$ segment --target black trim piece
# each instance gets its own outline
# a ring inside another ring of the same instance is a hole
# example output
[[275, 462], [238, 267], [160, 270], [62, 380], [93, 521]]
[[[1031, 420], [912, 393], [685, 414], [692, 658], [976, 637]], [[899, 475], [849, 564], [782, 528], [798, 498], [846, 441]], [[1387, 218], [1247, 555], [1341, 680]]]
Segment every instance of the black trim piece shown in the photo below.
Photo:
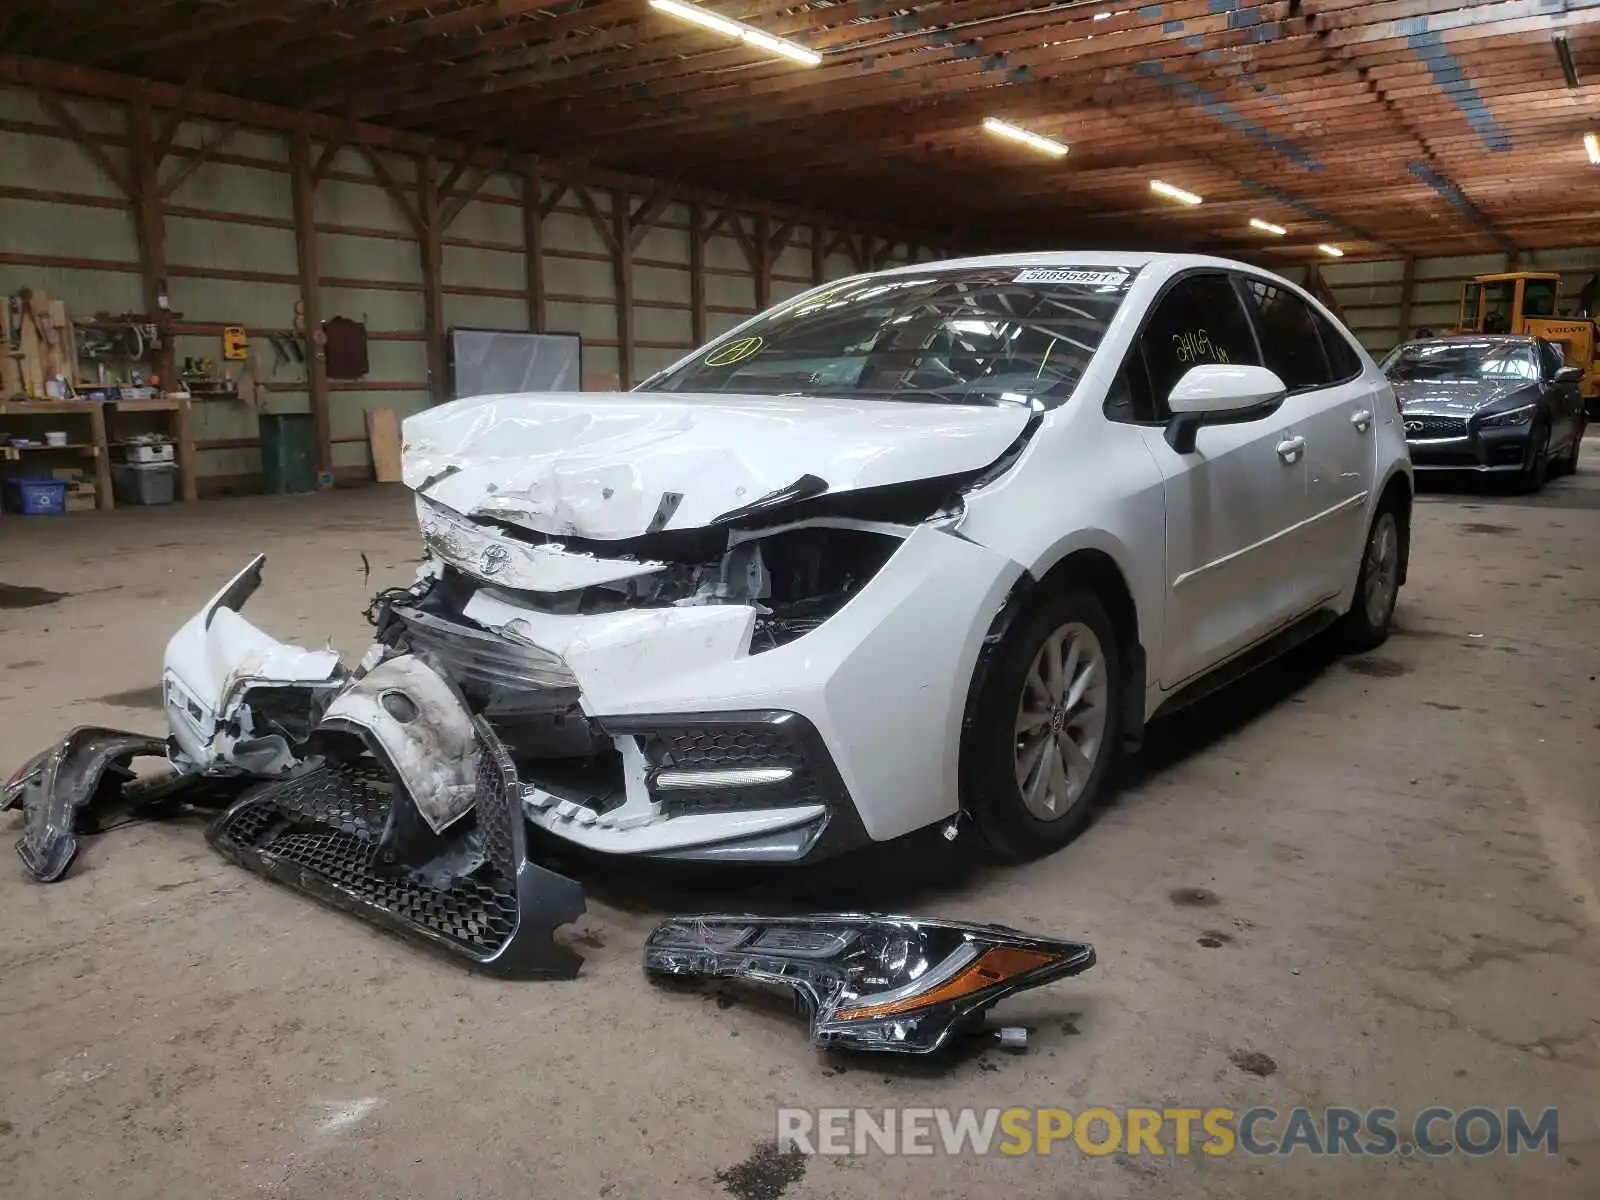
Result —
[[1228, 686], [1300, 645], [1309, 641], [1336, 623], [1340, 615], [1323, 607], [1301, 618], [1185, 684], [1168, 696], [1151, 716], [1151, 720], [1169, 716]]
[[1186, 413], [1172, 415], [1165, 424], [1164, 439], [1175, 452], [1186, 455], [1195, 452], [1198, 432], [1203, 427], [1250, 423], [1270, 417], [1280, 409], [1285, 401], [1285, 396], [1279, 395], [1272, 400], [1243, 409], [1227, 412]]
[[[5, 789], [0, 811], [22, 807], [25, 829], [15, 848], [27, 872], [41, 884], [60, 880], [70, 868], [80, 848], [76, 834], [89, 819], [91, 808], [119, 797], [124, 784], [134, 778], [127, 765], [136, 757], [166, 758], [166, 741], [140, 734], [96, 727], [78, 727], [48, 751], [35, 757]], [[109, 789], [100, 786], [109, 779], [115, 783]], [[193, 777], [178, 777], [185, 782], [194, 782]]]
[[553, 940], [556, 928], [576, 920], [587, 910], [580, 885], [529, 860], [520, 784], [510, 757], [481, 716], [473, 720], [481, 751], [475, 819], [448, 829], [434, 870], [411, 870], [381, 860], [380, 846], [396, 805], [414, 805], [407, 793], [372, 760], [318, 763], [288, 779], [253, 788], [211, 824], [206, 837], [218, 852], [252, 871], [506, 978], [563, 979], [575, 976], [583, 958]]
[[767, 494], [747, 504], [728, 511], [712, 519], [708, 524], [714, 526], [730, 524], [762, 515], [788, 504], [797, 503], [825, 494], [830, 489], [827, 481], [814, 474], [806, 473], [791, 484]]

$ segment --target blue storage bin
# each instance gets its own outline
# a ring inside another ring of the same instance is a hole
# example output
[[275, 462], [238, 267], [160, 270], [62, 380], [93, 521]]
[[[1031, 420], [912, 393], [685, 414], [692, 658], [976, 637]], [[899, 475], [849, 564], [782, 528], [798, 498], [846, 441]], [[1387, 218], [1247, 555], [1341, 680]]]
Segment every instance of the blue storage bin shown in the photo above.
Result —
[[59, 515], [65, 512], [66, 481], [54, 478], [18, 476], [3, 479], [3, 494], [5, 507], [12, 512], [24, 515]]

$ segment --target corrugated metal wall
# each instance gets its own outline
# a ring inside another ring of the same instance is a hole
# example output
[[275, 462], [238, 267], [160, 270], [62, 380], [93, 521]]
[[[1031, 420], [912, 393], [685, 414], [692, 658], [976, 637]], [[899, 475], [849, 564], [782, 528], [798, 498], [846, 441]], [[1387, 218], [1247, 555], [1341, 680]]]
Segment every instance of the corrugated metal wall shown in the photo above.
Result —
[[[300, 296], [287, 133], [241, 128], [181, 181], [166, 201], [168, 284], [176, 325], [175, 356], [220, 359], [222, 326], [246, 326], [269, 412], [309, 412], [310, 398], [304, 365], [279, 363], [264, 335], [292, 329]], [[348, 316], [368, 325], [370, 374], [358, 381], [329, 381], [333, 463], [342, 481], [371, 476], [363, 412], [369, 407], [390, 407], [403, 416], [429, 404], [422, 256], [414, 224], [386, 190], [365, 152], [345, 146], [332, 157], [314, 195], [321, 317]], [[120, 191], [91, 155], [63, 131], [34, 93], [0, 86], [0, 295], [27, 286], [42, 288], [80, 317], [145, 309], [136, 224]], [[442, 236], [444, 326], [521, 330], [530, 328], [529, 274], [524, 251], [523, 179], [492, 173], [459, 209]], [[617, 272], [610, 248], [588, 212], [568, 190], [544, 217], [542, 266], [547, 329], [583, 335], [585, 376], [614, 379], [621, 375]], [[632, 253], [634, 382], [694, 348], [691, 209], [668, 203]], [[253, 488], [261, 474], [256, 411], [233, 399], [195, 401], [194, 427], [202, 492]], [[731, 221], [748, 234], [756, 221], [731, 212], [705, 241], [703, 277], [705, 333], [713, 337], [756, 311], [757, 281]], [[772, 261], [771, 302], [796, 294], [814, 282], [813, 236], [834, 250], [823, 257], [823, 279], [857, 270], [837, 244], [841, 230], [800, 226]], [[104, 136], [114, 166], [128, 169], [128, 115], [121, 104], [73, 99], [71, 109], [87, 130]], [[163, 177], [173, 180], [222, 129], [209, 121], [189, 120], [178, 126]], [[406, 156], [376, 152], [388, 175], [416, 206], [416, 161]], [[595, 189], [590, 194], [600, 217], [608, 217], [614, 194]], [[885, 264], [908, 261], [903, 243], [885, 256]]]
[[[1409, 315], [1403, 303], [1405, 264], [1400, 260], [1331, 263], [1320, 267], [1322, 277], [1330, 286], [1349, 325], [1368, 349], [1380, 355], [1421, 328], [1443, 331], [1457, 325], [1462, 285], [1474, 275], [1516, 270], [1553, 271], [1562, 274], [1562, 309], [1572, 308], [1584, 283], [1600, 270], [1600, 246], [1595, 247], [1523, 252], [1513, 264], [1505, 254], [1494, 254], [1414, 259]], [[1407, 328], [1401, 329], [1403, 316]]]
[[[178, 321], [175, 356], [220, 359], [220, 329], [238, 323], [250, 330], [269, 411], [304, 412], [311, 406], [304, 365], [279, 363], [262, 334], [291, 330], [300, 294], [287, 133], [240, 128], [195, 168], [195, 154], [223, 131], [211, 122], [190, 119], [177, 126], [165, 179], [187, 172], [165, 202], [169, 295]], [[344, 147], [331, 157], [314, 195], [320, 314], [360, 319], [368, 326], [370, 374], [362, 380], [329, 382], [333, 465], [344, 480], [371, 475], [363, 412], [369, 407], [390, 407], [403, 416], [429, 404], [424, 275], [416, 227], [373, 170], [373, 157], [417, 209], [417, 161], [407, 156]], [[0, 295], [24, 286], [42, 287], [77, 316], [143, 310], [143, 284], [135, 223], [121, 191], [89, 153], [68, 135], [34, 93], [0, 86]], [[494, 173], [461, 206], [442, 235], [443, 325], [518, 330], [531, 328], [522, 179]], [[583, 335], [586, 376], [614, 379], [622, 375], [616, 260], [595, 219], [608, 220], [615, 193], [591, 190], [592, 215], [572, 192], [545, 184], [542, 265], [547, 329]], [[1363, 344], [1380, 353], [1415, 328], [1453, 325], [1462, 281], [1474, 274], [1508, 269], [1504, 255], [1416, 259], [1407, 328], [1402, 332], [1404, 264], [1400, 260], [1320, 263], [1319, 271]], [[692, 208], [668, 203], [632, 252], [633, 381], [643, 378], [694, 347]], [[196, 401], [194, 422], [203, 490], [252, 487], [260, 472], [256, 412], [232, 399]], [[702, 276], [705, 335], [714, 336], [756, 311], [758, 285], [740, 236], [753, 237], [757, 220], [730, 213], [705, 241]], [[775, 302], [809, 287], [817, 273], [812, 237], [823, 241], [822, 279], [855, 271], [834, 230], [800, 226], [772, 261], [770, 300]], [[87, 130], [105, 136], [105, 152], [117, 169], [129, 170], [127, 109], [118, 103], [73, 100], [72, 111]], [[1600, 248], [1523, 254], [1518, 268], [1561, 270], [1569, 300], [1600, 265]], [[901, 244], [883, 261], [904, 262], [911, 249]], [[1284, 268], [1285, 276], [1304, 282], [1305, 269]]]

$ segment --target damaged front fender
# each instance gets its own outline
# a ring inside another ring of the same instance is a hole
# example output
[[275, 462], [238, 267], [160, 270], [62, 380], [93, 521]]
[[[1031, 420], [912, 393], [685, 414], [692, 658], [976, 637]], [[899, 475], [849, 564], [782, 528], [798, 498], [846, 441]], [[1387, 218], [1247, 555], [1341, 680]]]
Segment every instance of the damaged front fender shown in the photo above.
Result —
[[347, 682], [349, 676], [333, 649], [310, 650], [276, 641], [241, 616], [239, 610], [260, 585], [266, 556], [259, 555], [174, 634], [166, 649], [163, 689], [165, 707], [174, 744], [173, 761], [183, 771], [269, 776], [281, 774], [296, 764], [296, 746], [308, 737], [323, 705]]

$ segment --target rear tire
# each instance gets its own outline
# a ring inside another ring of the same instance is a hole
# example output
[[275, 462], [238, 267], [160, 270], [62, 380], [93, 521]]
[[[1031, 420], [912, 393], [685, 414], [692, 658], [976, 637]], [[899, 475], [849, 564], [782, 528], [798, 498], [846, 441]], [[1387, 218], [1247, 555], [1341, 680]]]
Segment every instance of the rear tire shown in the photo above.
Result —
[[1127, 682], [1117, 632], [1101, 601], [1091, 592], [1078, 590], [1049, 597], [1020, 619], [999, 648], [976, 707], [977, 715], [962, 748], [977, 829], [996, 858], [1024, 862], [1064, 846], [1083, 829], [1100, 797], [1119, 746]]
[[1400, 516], [1394, 504], [1385, 502], [1374, 518], [1364, 547], [1352, 606], [1342, 619], [1338, 628], [1339, 639], [1344, 649], [1352, 653], [1364, 653], [1381, 645], [1388, 637], [1398, 596], [1400, 572], [1404, 542]]

